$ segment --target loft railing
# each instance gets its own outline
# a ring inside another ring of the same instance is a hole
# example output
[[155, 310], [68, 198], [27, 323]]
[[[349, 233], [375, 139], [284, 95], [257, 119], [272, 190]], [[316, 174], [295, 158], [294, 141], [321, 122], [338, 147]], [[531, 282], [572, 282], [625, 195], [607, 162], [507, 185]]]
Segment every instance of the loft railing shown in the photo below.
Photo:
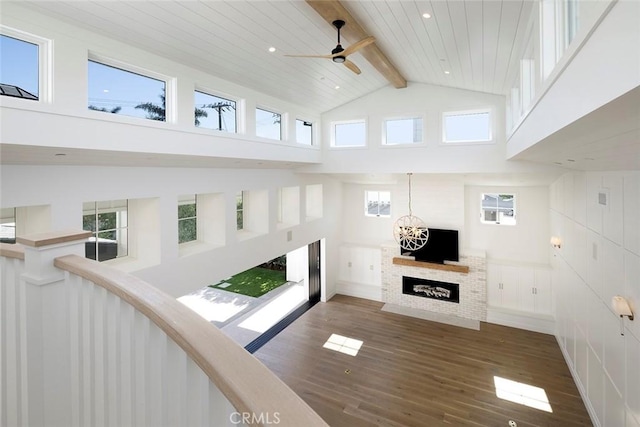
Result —
[[259, 361], [208, 322], [173, 298], [138, 278], [83, 257], [86, 232], [62, 232], [19, 238], [17, 245], [0, 244], [0, 426], [227, 426], [242, 425], [327, 426], [325, 422], [298, 396]]

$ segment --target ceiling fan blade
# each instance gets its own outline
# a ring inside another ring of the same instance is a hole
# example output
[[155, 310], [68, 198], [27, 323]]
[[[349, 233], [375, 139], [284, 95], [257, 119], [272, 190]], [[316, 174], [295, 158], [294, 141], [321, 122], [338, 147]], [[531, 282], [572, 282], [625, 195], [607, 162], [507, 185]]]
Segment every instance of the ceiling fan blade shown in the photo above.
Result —
[[290, 57], [297, 57], [316, 58], [324, 58], [329, 59], [333, 58], [334, 55], [285, 55], [283, 56]]
[[356, 74], [361, 74], [361, 70], [352, 62], [347, 59], [348, 60], [345, 60], [343, 64], [350, 70], [354, 72]]
[[348, 47], [342, 52], [341, 53], [342, 56], [347, 56], [375, 42], [375, 38], [373, 36], [369, 36], [353, 44]]

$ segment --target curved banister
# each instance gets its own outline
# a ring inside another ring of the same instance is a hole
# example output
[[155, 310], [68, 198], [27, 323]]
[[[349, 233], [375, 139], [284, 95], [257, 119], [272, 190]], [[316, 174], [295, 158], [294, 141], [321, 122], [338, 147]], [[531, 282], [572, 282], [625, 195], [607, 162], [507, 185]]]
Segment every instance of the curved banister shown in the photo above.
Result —
[[0, 256], [24, 260], [25, 258], [24, 248], [22, 245], [5, 243], [0, 243]]
[[55, 266], [92, 282], [124, 300], [152, 321], [168, 335], [203, 371], [239, 412], [254, 414], [278, 414], [280, 426], [329, 426], [302, 399], [252, 355], [199, 315], [175, 299], [140, 279], [97, 262], [75, 255], [67, 255], [54, 259]]

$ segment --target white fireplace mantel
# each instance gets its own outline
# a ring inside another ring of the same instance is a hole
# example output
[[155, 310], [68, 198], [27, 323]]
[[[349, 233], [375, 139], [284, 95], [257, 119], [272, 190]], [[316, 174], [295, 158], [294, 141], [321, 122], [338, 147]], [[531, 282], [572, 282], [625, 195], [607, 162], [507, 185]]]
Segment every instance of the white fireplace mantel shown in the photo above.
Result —
[[[480, 321], [486, 321], [487, 313], [486, 280], [486, 254], [481, 251], [461, 251], [460, 256], [460, 261], [451, 265], [468, 267], [468, 273], [466, 268], [458, 269], [425, 268], [426, 266], [419, 262], [394, 262], [394, 258], [399, 259], [408, 259], [400, 256], [400, 249], [397, 244], [382, 245], [382, 299], [384, 303], [441, 314]], [[460, 302], [456, 303], [403, 294], [402, 289], [402, 276], [459, 284]]]

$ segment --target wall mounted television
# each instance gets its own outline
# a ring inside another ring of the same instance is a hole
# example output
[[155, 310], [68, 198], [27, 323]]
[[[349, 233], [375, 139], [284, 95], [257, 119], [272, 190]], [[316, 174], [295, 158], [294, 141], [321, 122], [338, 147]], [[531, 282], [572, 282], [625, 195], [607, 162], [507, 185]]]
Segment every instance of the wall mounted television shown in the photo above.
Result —
[[429, 235], [426, 245], [419, 249], [414, 251], [407, 250], [401, 246], [401, 251], [402, 255], [414, 256], [417, 261], [422, 261], [427, 262], [444, 264], [444, 261], [459, 261], [458, 230], [453, 230], [429, 228]]

